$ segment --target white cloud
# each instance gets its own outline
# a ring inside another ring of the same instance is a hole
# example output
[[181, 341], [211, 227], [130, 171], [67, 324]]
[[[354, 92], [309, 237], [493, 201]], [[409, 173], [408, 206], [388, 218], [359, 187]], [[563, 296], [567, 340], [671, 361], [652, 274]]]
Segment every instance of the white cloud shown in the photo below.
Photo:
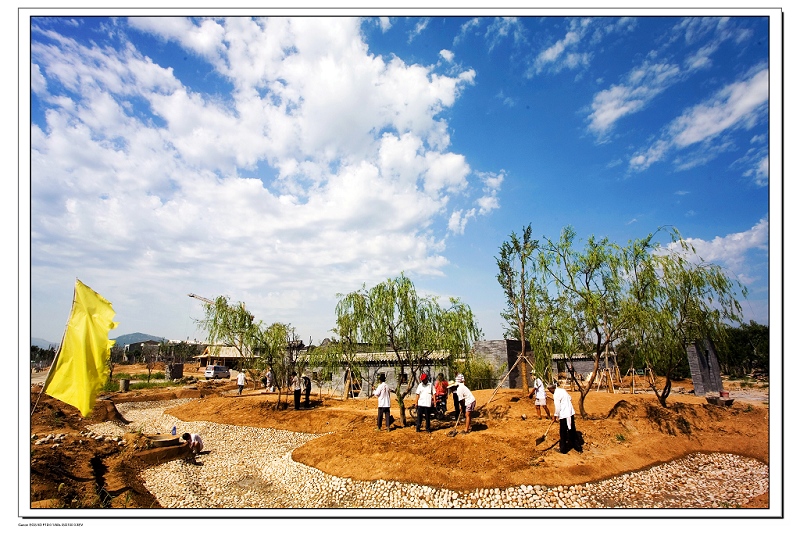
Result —
[[439, 53], [439, 54], [446, 62], [451, 63], [452, 63], [455, 57], [455, 55], [452, 51], [444, 49], [442, 49]]
[[476, 217], [475, 203], [487, 214], [502, 180], [480, 178], [481, 199], [470, 184], [471, 168], [463, 155], [449, 151], [448, 125], [440, 114], [455, 103], [461, 90], [474, 82], [475, 71], [463, 69], [453, 76], [436, 73], [433, 66], [406, 63], [396, 56], [388, 60], [368, 53], [356, 19], [338, 18], [189, 20], [166, 18], [130, 20], [132, 26], [162, 38], [168, 47], [179, 45], [206, 61], [221, 87], [232, 86], [230, 98], [207, 94], [176, 76], [169, 64], [158, 64], [137, 51], [132, 41], [117, 51], [51, 34], [32, 43], [37, 97], [47, 109], [45, 123], [31, 126], [32, 280], [45, 293], [82, 271], [109, 294], [126, 294], [118, 300], [124, 319], [145, 320], [148, 298], [170, 293], [227, 294], [235, 300], [252, 300], [257, 316], [296, 322], [310, 305], [332, 305], [333, 295], [404, 271], [421, 275], [440, 275], [444, 266], [444, 224], [451, 233], [463, 232], [468, 219]]
[[514, 44], [519, 44], [525, 41], [525, 31], [519, 20], [515, 17], [498, 17], [493, 19], [486, 31], [486, 36], [489, 46], [489, 51], [493, 50], [499, 43], [509, 37], [513, 38]]
[[448, 224], [448, 229], [451, 233], [460, 235], [464, 233], [467, 222], [476, 216], [476, 209], [470, 209], [465, 212], [462, 210], [456, 210], [452, 212]]
[[[694, 247], [696, 255], [704, 261], [717, 264], [728, 268], [739, 277], [749, 277], [750, 273], [747, 267], [747, 255], [753, 252], [766, 253], [769, 247], [769, 223], [768, 218], [764, 217], [750, 229], [742, 232], [730, 234], [722, 237], [718, 236], [709, 241], [697, 238], [685, 238], [685, 241]], [[677, 250], [676, 245], [670, 245], [670, 249]]]
[[413, 30], [409, 33], [408, 42], [411, 42], [426, 29], [431, 19], [426, 17], [420, 19], [416, 24]]
[[580, 66], [587, 66], [590, 57], [588, 52], [573, 51], [587, 33], [588, 27], [593, 19], [571, 19], [569, 29], [564, 37], [539, 53], [534, 60], [530, 75], [534, 72], [538, 74], [547, 69], [553, 72], [558, 72], [564, 69], [574, 69]]
[[703, 162], [703, 158], [713, 157], [716, 152], [725, 151], [728, 141], [723, 139], [715, 145], [709, 144], [716, 141], [726, 131], [738, 129], [749, 129], [765, 118], [768, 99], [768, 71], [763, 67], [747, 79], [729, 84], [718, 91], [714, 96], [704, 103], [689, 108], [667, 126], [661, 138], [654, 142], [651, 146], [637, 152], [629, 161], [630, 168], [635, 171], [641, 171], [664, 158], [671, 150], [681, 150], [699, 143], [705, 144], [695, 157], [689, 158], [695, 162], [690, 164], [681, 160], [679, 164], [683, 169]]
[[725, 86], [708, 102], [696, 106], [688, 110], [670, 125], [670, 135], [676, 147], [685, 147], [715, 136], [731, 127], [751, 127], [757, 120], [765, 108], [769, 94], [769, 81], [768, 70], [765, 68], [755, 73], [751, 78]]
[[599, 136], [607, 134], [620, 119], [628, 115], [639, 111], [649, 104], [653, 99], [667, 88], [679, 80], [680, 70], [676, 65], [665, 63], [651, 63], [647, 62], [630, 71], [625, 82], [602, 91], [595, 95], [591, 107], [591, 113], [588, 118], [589, 122], [589, 130]]
[[518, 99], [505, 95], [504, 91], [501, 90], [496, 96], [505, 106], [510, 107], [515, 107]]
[[470, 34], [476, 32], [482, 23], [480, 18], [473, 18], [461, 25], [459, 33], [454, 39], [453, 46], [457, 45], [463, 40]]
[[378, 18], [380, 29], [381, 27], [382, 32], [386, 32], [390, 29], [392, 25], [391, 18], [389, 17], [380, 17]]

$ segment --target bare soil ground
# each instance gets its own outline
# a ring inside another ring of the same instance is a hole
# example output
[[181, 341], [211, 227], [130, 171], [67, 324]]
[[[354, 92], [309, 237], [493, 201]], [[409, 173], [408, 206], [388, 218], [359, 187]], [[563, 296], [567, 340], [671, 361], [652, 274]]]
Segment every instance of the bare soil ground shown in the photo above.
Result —
[[[398, 407], [393, 403], [394, 429], [390, 432], [376, 432], [377, 399], [371, 398], [342, 399], [313, 393], [311, 409], [296, 411], [278, 403], [278, 395], [248, 388], [238, 397], [234, 381], [200, 382], [161, 390], [102, 394], [92, 415], [84, 420], [74, 408], [39, 393], [37, 386], [31, 388], [31, 406], [40, 398], [31, 420], [32, 432], [39, 437], [49, 434], [68, 434], [58, 447], [31, 445], [31, 499], [33, 507], [99, 508], [155, 508], [159, 505], [144, 487], [138, 474], [142, 469], [181, 456], [183, 447], [148, 449], [140, 435], [127, 434], [137, 447], [98, 441], [76, 434], [87, 425], [121, 418], [115, 404], [186, 397], [199, 399], [171, 409], [169, 413], [185, 421], [197, 420], [316, 433], [322, 436], [294, 451], [293, 459], [333, 475], [363, 480], [392, 479], [460, 490], [529, 484], [568, 485], [596, 481], [673, 460], [695, 452], [724, 452], [748, 456], [769, 464], [769, 424], [768, 391], [764, 385], [740, 390], [734, 382], [724, 384], [735, 400], [729, 407], [717, 406], [691, 394], [672, 392], [666, 410], [660, 406], [652, 392], [626, 389], [614, 393], [592, 390], [586, 398], [587, 419], [576, 416], [576, 426], [585, 439], [584, 452], [562, 455], [557, 451], [558, 426], [538, 417], [531, 400], [519, 390], [499, 389], [492, 399], [493, 390], [474, 391], [479, 409], [469, 434], [449, 435], [456, 421], [433, 421], [433, 433], [417, 433], [410, 419], [403, 428]], [[769, 493], [752, 500], [747, 507], [768, 508]], [[691, 380], [673, 383], [673, 391], [692, 391]], [[537, 446], [535, 440], [547, 432], [546, 441]], [[579, 395], [573, 391], [573, 403], [578, 411]]]

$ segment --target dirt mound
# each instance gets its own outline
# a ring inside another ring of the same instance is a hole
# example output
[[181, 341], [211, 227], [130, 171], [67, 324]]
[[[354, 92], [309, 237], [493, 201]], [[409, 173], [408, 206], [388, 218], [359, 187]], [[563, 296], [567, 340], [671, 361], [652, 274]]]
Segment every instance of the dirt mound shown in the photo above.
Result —
[[[549, 420], [538, 418], [532, 401], [520, 398], [520, 391], [500, 390], [487, 405], [493, 390], [474, 391], [480, 411], [469, 434], [448, 435], [456, 420], [433, 421], [433, 433], [417, 433], [410, 420], [402, 427], [396, 403], [391, 408], [396, 421], [392, 432], [376, 432], [376, 399], [318, 399], [312, 410], [275, 409], [277, 396], [256, 393], [243, 396], [207, 398], [171, 409], [169, 413], [183, 420], [206, 420], [230, 424], [266, 427], [325, 434], [295, 451], [294, 459], [334, 475], [363, 480], [391, 479], [464, 490], [534, 483], [550, 485], [584, 483], [647, 467], [700, 451], [738, 453], [768, 462], [768, 410], [763, 406], [746, 405], [726, 407], [706, 405], [705, 398], [677, 394], [668, 401], [669, 409], [662, 408], [653, 395], [592, 392], [587, 396], [586, 407], [590, 419], [576, 418], [576, 425], [586, 441], [583, 454], [560, 455], [557, 451], [558, 427], [552, 426], [545, 442], [537, 447], [534, 441], [548, 430]], [[574, 405], [578, 407], [578, 394], [572, 392]]]

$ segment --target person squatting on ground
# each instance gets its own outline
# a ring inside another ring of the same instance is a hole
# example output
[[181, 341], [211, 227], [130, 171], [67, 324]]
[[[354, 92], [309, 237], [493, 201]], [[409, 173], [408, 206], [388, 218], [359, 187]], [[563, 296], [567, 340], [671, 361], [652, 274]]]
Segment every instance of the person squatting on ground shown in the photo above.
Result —
[[188, 443], [190, 451], [194, 454], [199, 453], [203, 448], [203, 442], [200, 436], [197, 434], [184, 433], [181, 438]]
[[578, 439], [574, 416], [575, 412], [573, 406], [571, 397], [565, 389], [558, 387], [556, 383], [552, 383], [547, 387], [553, 396], [554, 406], [553, 421], [560, 420], [560, 432], [559, 449], [560, 453], [565, 454], [571, 449], [582, 452], [582, 447]]
[[465, 415], [465, 429], [464, 433], [469, 433], [471, 429], [471, 417], [476, 405], [476, 400], [474, 396], [464, 383], [464, 378], [463, 374], [458, 374], [455, 379], [456, 393], [459, 399], [461, 410]]
[[293, 371], [291, 375], [292, 377], [291, 382], [291, 386], [293, 390], [294, 396], [294, 409], [299, 411], [300, 407], [301, 395], [301, 390], [300, 381], [298, 377], [296, 372]]
[[432, 383], [429, 382], [427, 374], [423, 373], [420, 377], [421, 381], [416, 390], [417, 398], [416, 402], [417, 412], [416, 431], [421, 432], [421, 423], [424, 415], [426, 423], [426, 431], [431, 433], [431, 413], [433, 409], [433, 404], [435, 392]]
[[533, 388], [529, 393], [527, 397], [532, 398], [535, 394], [534, 404], [540, 420], [542, 418], [541, 409], [543, 406], [546, 413], [547, 419], [551, 418], [551, 415], [547, 405], [545, 389], [544, 385], [541, 379], [532, 370], [531, 375], [534, 377]]
[[378, 399], [377, 429], [379, 432], [382, 428], [382, 423], [385, 418], [386, 432], [390, 431], [390, 425], [391, 421], [390, 416], [390, 395], [391, 391], [388, 385], [385, 381], [385, 374], [380, 374], [379, 379], [380, 383], [373, 393]]
[[240, 370], [238, 373], [237, 377], [238, 395], [241, 395], [246, 382], [246, 378], [244, 370]]
[[438, 410], [438, 404], [442, 403], [442, 412], [446, 414], [446, 410], [448, 391], [448, 382], [444, 377], [443, 373], [439, 373], [435, 384], [436, 396], [436, 403], [435, 405]]
[[312, 386], [311, 379], [307, 375], [303, 375], [302, 379], [304, 395], [304, 406], [306, 409], [310, 408], [310, 394]]

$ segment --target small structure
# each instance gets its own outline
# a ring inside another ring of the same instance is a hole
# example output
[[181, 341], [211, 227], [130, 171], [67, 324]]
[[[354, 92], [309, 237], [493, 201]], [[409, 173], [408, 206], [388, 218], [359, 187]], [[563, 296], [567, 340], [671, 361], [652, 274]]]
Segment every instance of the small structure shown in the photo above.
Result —
[[170, 380], [175, 379], [181, 379], [183, 376], [183, 363], [168, 363], [165, 368], [165, 378]]
[[229, 368], [237, 369], [241, 368], [242, 358], [241, 354], [235, 347], [220, 345], [208, 345], [200, 355], [193, 357], [197, 362], [199, 369], [208, 365], [218, 365], [225, 366]]
[[720, 393], [722, 390], [722, 385], [720, 369], [714, 345], [712, 341], [706, 338], [688, 344], [686, 349], [694, 388], [694, 392], [696, 396], [704, 396], [710, 393]]

